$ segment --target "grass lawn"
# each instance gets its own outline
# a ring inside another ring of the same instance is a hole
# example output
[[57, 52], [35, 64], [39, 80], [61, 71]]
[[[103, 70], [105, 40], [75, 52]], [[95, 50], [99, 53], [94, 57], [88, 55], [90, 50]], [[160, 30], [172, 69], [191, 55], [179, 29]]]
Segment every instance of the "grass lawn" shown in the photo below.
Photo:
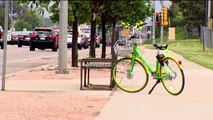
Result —
[[180, 40], [168, 43], [169, 45], [169, 49], [181, 55], [185, 58], [200, 65], [210, 69], [213, 70], [213, 48], [211, 49], [207, 49], [207, 47], [205, 51], [203, 51], [203, 47], [201, 43], [200, 44], [200, 40], [196, 39], [193, 39], [189, 40]]

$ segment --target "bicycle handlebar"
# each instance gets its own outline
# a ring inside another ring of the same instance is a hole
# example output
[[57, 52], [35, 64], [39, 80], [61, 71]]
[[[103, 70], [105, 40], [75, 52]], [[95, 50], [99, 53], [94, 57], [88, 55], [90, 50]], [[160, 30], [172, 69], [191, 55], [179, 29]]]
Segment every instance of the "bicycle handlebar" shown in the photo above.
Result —
[[156, 49], [165, 50], [168, 48], [168, 44], [164, 45], [154, 44], [153, 45]]

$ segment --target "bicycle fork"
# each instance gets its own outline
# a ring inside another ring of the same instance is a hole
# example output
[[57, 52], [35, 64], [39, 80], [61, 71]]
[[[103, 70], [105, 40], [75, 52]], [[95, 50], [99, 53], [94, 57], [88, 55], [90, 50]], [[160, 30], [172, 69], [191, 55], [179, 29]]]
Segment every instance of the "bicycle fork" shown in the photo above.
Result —
[[127, 72], [127, 77], [128, 79], [132, 79], [133, 77], [133, 71], [135, 64], [135, 60], [136, 56], [133, 56], [129, 67], [126, 72]]

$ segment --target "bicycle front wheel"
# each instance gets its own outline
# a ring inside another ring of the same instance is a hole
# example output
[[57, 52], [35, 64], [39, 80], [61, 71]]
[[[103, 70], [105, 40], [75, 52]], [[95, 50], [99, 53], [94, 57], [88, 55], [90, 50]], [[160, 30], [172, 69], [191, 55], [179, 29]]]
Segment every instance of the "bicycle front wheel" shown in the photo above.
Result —
[[[121, 89], [127, 92], [128, 92], [132, 93], [142, 91], [140, 90], [144, 89], [148, 82], [148, 74], [144, 65], [137, 59], [135, 59], [135, 63], [131, 67], [131, 62], [132, 58], [122, 58], [115, 63], [113, 67], [113, 78], [117, 86]], [[133, 67], [133, 69], [131, 73], [130, 70], [131, 72], [130, 68], [132, 67]]]
[[163, 63], [164, 64], [160, 65], [160, 75], [164, 78], [161, 80], [164, 87], [170, 94], [174, 95], [178, 95], [183, 91], [185, 82], [184, 74], [182, 68], [181, 68], [179, 63], [174, 59], [171, 57], [166, 57], [163, 59]]

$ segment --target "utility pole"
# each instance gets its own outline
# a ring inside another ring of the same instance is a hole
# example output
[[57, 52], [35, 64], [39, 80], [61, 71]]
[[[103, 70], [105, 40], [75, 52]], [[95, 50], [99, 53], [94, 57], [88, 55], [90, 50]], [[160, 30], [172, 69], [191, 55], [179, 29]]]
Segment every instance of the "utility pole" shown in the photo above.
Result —
[[68, 21], [68, 0], [60, 0], [60, 8], [59, 29], [59, 44], [58, 61], [58, 70], [55, 72], [58, 74], [69, 74], [69, 71], [67, 69], [67, 37]]
[[208, 3], [208, 28], [211, 29], [211, 0], [209, 0]]
[[7, 39], [8, 25], [8, 18], [9, 12], [8, 14], [9, 5], [9, 1], [5, 1], [5, 14], [4, 29], [4, 41], [3, 45], [4, 43], [3, 57], [3, 61], [2, 66], [3, 64], [2, 71], [2, 76], [1, 87], [1, 91], [4, 91], [5, 89], [5, 85], [6, 73], [6, 69], [7, 55]]
[[153, 31], [152, 36], [152, 43], [155, 44], [155, 27], [156, 19], [155, 6], [155, 1], [153, 1], [154, 14], [153, 17], [153, 28], [152, 33]]
[[11, 0], [11, 12], [10, 10], [11, 18], [11, 32], [15, 31], [14, 28], [14, 24], [13, 20], [14, 14], [13, 15], [14, 6], [14, 2], [15, 1]]
[[[161, 30], [160, 39], [162, 45], [163, 42], [163, 27], [162, 23], [163, 19], [161, 19], [161, 28], [160, 32]], [[161, 17], [163, 14], [163, 0], [160, 1], [161, 7]]]

